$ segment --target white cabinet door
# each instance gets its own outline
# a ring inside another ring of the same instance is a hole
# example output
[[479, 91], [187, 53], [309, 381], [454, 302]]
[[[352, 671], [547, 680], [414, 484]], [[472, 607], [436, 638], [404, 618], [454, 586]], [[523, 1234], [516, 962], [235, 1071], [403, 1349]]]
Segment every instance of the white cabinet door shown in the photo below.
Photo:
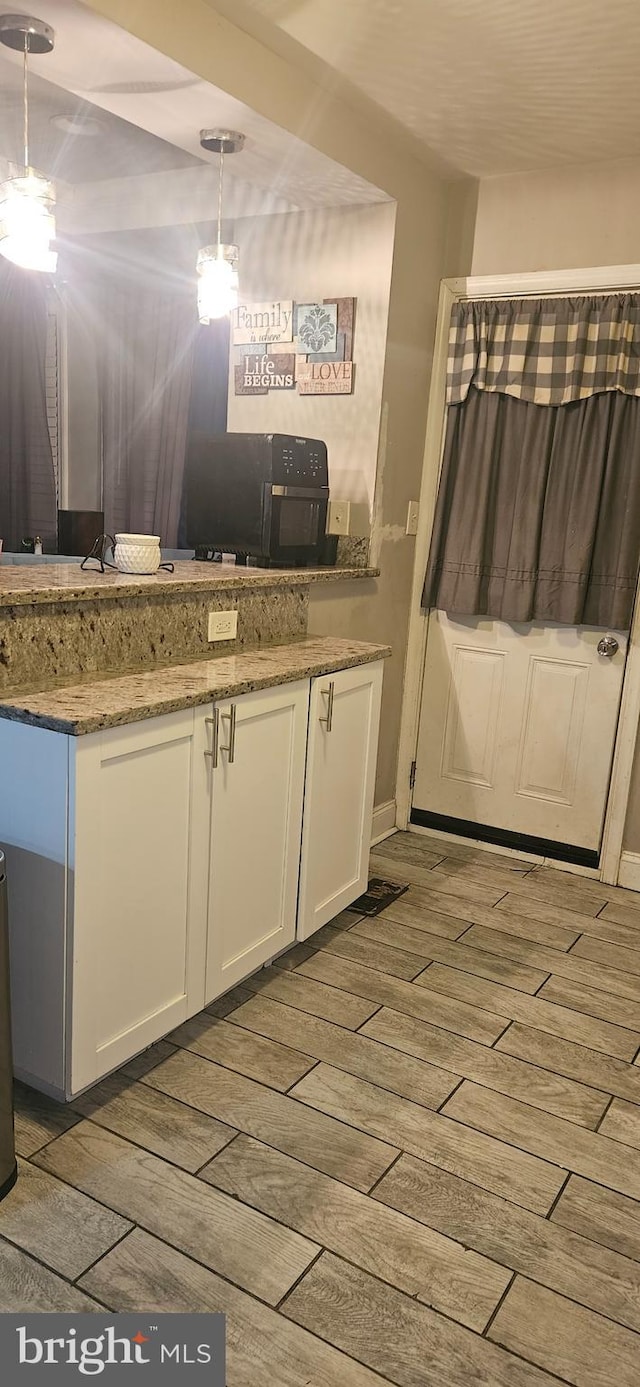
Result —
[[382, 683], [382, 661], [312, 680], [298, 922], [298, 938], [305, 939], [355, 900], [367, 887]]
[[204, 949], [206, 917], [207, 866], [201, 850], [208, 836], [209, 800], [204, 757], [195, 755], [195, 714], [189, 710], [79, 738], [71, 773], [70, 867], [74, 875], [70, 904], [72, 1041], [68, 1093], [76, 1093], [163, 1035], [203, 1005]]
[[295, 933], [309, 689], [306, 681], [241, 696], [231, 703], [216, 704], [211, 732], [212, 794], [211, 847], [206, 981], [206, 1002], [211, 1001], [294, 941]]

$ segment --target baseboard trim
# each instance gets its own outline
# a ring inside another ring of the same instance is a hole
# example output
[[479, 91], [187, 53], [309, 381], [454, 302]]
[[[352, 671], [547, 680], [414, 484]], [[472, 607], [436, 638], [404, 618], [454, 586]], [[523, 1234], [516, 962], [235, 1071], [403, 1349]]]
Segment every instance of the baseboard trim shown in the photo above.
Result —
[[618, 883], [621, 887], [640, 892], [640, 853], [635, 853], [623, 851], [621, 855], [618, 878]]
[[372, 827], [371, 846], [375, 845], [393, 834], [396, 830], [396, 800], [390, 800], [374, 807], [372, 819]]

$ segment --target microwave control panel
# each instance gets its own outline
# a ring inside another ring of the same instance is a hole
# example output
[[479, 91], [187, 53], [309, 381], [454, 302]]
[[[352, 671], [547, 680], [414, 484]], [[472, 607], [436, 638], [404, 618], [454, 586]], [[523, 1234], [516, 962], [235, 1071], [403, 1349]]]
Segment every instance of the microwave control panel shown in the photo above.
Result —
[[273, 440], [273, 479], [274, 483], [296, 486], [326, 486], [328, 482], [327, 457], [326, 445], [318, 440], [283, 438]]

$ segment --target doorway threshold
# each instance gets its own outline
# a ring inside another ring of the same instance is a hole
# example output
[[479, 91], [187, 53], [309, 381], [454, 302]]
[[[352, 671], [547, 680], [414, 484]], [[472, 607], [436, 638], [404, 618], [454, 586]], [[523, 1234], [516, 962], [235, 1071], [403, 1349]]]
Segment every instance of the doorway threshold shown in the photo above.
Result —
[[410, 823], [417, 826], [493, 844], [584, 867], [598, 868], [600, 859], [599, 851], [511, 831], [492, 826], [414, 808], [411, 812]]

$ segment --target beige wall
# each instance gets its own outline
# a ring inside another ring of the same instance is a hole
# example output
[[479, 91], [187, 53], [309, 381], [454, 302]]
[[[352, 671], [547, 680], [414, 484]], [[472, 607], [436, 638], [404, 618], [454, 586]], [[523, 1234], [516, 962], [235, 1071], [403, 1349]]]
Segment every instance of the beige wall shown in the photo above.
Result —
[[[479, 186], [472, 264], [474, 274], [497, 274], [640, 263], [640, 159], [634, 159], [483, 180]], [[624, 838], [624, 849], [640, 853], [640, 750], [637, 746]]]
[[385, 360], [379, 469], [374, 504], [373, 550], [382, 570], [378, 583], [345, 585], [342, 593], [313, 600], [312, 629], [338, 632], [390, 642], [395, 653], [386, 670], [376, 800], [379, 804], [394, 797], [414, 544], [404, 533], [407, 503], [419, 493], [439, 278], [444, 272], [447, 242], [456, 241], [448, 220], [448, 185], [413, 153], [413, 144], [390, 130], [388, 118], [377, 126], [373, 110], [366, 118], [327, 85], [323, 87], [293, 59], [285, 58], [227, 21], [201, 0], [184, 0], [179, 6], [165, 0], [87, 0], [87, 5], [189, 68], [380, 188], [398, 203], [389, 310], [389, 333]]
[[470, 273], [473, 257], [480, 185], [477, 179], [466, 178], [451, 184], [448, 191], [448, 205], [444, 276], [453, 277]]
[[228, 424], [231, 431], [282, 432], [320, 438], [327, 443], [332, 497], [351, 502], [351, 533], [369, 536], [374, 500], [395, 219], [395, 203], [386, 202], [364, 207], [327, 209], [276, 216], [241, 219], [235, 223], [234, 235], [240, 250], [242, 296], [247, 302], [277, 299], [312, 302], [333, 296], [357, 297], [354, 343], [355, 387], [351, 396], [303, 396], [294, 391], [274, 391], [255, 397], [234, 394], [233, 363], [236, 352], [232, 348]]
[[482, 180], [479, 185], [472, 265], [474, 275], [636, 263], [640, 260], [640, 159], [627, 159], [603, 164], [590, 164]]
[[[315, 590], [310, 607], [310, 629], [322, 635], [329, 632], [388, 642], [395, 652], [386, 667], [376, 797], [377, 805], [395, 798], [399, 730], [415, 541], [404, 533], [408, 502], [420, 494], [428, 389], [439, 284], [447, 251], [447, 211], [441, 191], [442, 216], [415, 216], [410, 200], [398, 205], [384, 385], [371, 558], [381, 568], [381, 578], [364, 591], [352, 584], [346, 596]], [[457, 272], [468, 270], [468, 264], [460, 263]]]

